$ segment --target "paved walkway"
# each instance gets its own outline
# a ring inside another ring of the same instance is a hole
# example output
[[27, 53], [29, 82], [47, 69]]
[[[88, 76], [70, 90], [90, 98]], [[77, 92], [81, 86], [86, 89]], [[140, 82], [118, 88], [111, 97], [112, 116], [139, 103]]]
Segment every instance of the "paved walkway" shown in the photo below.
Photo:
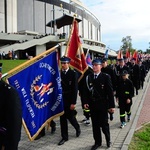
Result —
[[[69, 123], [69, 139], [64, 145], [60, 146], [57, 145], [60, 140], [61, 140], [59, 118], [56, 118], [55, 120], [57, 124], [57, 128], [55, 134], [51, 135], [50, 131], [46, 131], [46, 135], [40, 139], [39, 140], [30, 142], [26, 135], [24, 131], [24, 129], [22, 129], [22, 133], [21, 140], [19, 144], [19, 150], [90, 150], [92, 145], [94, 144], [91, 125], [87, 126], [86, 126], [80, 121], [84, 118], [83, 117], [81, 106], [80, 99], [78, 99], [77, 108], [78, 113], [77, 118], [80, 124], [81, 128], [81, 135], [77, 139], [75, 130]], [[116, 106], [116, 110], [114, 114], [114, 120], [110, 122], [110, 127], [112, 146], [108, 149], [117, 150], [127, 150], [135, 130], [139, 129], [142, 125], [150, 121], [150, 115], [148, 115], [147, 111], [149, 110], [150, 106], [150, 102], [149, 98], [150, 94], [150, 83], [149, 85], [150, 71], [148, 75], [147, 75], [144, 87], [142, 90], [139, 90], [139, 95], [134, 97], [133, 99], [132, 112], [132, 117], [131, 121], [127, 123], [126, 127], [122, 129], [120, 127], [119, 110]], [[105, 139], [103, 134], [102, 137], [103, 135], [102, 147], [98, 148], [103, 150], [107, 149]]]

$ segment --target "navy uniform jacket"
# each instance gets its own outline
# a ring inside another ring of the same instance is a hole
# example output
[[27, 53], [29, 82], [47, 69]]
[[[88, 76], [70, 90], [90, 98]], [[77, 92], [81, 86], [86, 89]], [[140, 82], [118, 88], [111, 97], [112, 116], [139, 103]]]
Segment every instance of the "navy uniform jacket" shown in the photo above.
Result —
[[117, 86], [119, 82], [121, 76], [120, 76], [125, 69], [130, 75], [130, 70], [128, 66], [124, 65], [122, 68], [119, 64], [116, 68], [117, 76]]
[[92, 73], [93, 71], [89, 66], [88, 71], [87, 69], [82, 78], [78, 83], [78, 87], [79, 93], [81, 97], [82, 100], [82, 94], [84, 91], [84, 87], [86, 84], [86, 77], [87, 75]]
[[94, 79], [94, 74], [89, 74], [87, 77], [87, 85], [84, 91], [84, 96], [83, 94], [84, 100], [84, 104], [89, 104], [91, 110], [97, 110], [104, 111], [110, 108], [115, 108], [114, 99], [112, 84], [111, 79], [109, 75], [101, 72], [97, 78], [98, 79]]
[[117, 80], [114, 70], [108, 66], [106, 67], [101, 69], [101, 71], [104, 73], [108, 73], [106, 74], [110, 75], [113, 87], [113, 90], [116, 91], [116, 84]]
[[76, 104], [77, 97], [78, 87], [77, 74], [74, 70], [70, 69], [69, 69], [65, 75], [61, 70], [61, 78], [63, 97], [64, 107], [70, 107], [71, 104]]
[[133, 85], [137, 87], [139, 90], [139, 86], [140, 74], [140, 69], [139, 65], [135, 64], [136, 65], [132, 65], [130, 75], [131, 75], [131, 79], [133, 83]]
[[141, 81], [145, 81], [146, 74], [146, 70], [144, 65], [142, 64], [143, 65], [139, 65], [140, 69], [140, 79]]
[[[132, 81], [129, 79], [125, 79], [127, 80], [120, 79], [119, 82], [116, 92], [116, 97], [119, 98], [119, 103], [124, 103], [122, 104], [126, 103], [127, 98], [128, 99], [132, 100], [132, 97], [134, 96], [134, 89]], [[132, 102], [131, 100], [131, 105], [132, 103]]]
[[[21, 101], [17, 92], [15, 89], [3, 81], [0, 81], [0, 127], [6, 129], [5, 136], [1, 136], [3, 135], [1, 134], [0, 144], [0, 148], [2, 143], [5, 144], [5, 150], [17, 150], [18, 148], [18, 143], [20, 139], [21, 134], [22, 118]], [[2, 142], [2, 137], [5, 140], [3, 141]]]
[[119, 65], [116, 67], [117, 75], [120, 76], [121, 75], [124, 70], [125, 70], [129, 73], [130, 72], [129, 67], [125, 65], [122, 67]]

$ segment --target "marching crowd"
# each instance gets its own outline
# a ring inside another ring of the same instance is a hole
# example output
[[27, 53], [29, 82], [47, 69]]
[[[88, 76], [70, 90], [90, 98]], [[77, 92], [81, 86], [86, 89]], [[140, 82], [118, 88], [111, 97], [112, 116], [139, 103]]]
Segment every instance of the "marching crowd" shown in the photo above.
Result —
[[[77, 94], [79, 94], [81, 101], [83, 112], [84, 117], [83, 122], [87, 125], [89, 125], [91, 119], [92, 125], [93, 137], [95, 142], [90, 150], [95, 150], [102, 145], [102, 140], [101, 129], [105, 136], [106, 142], [108, 149], [111, 145], [109, 123], [108, 119], [113, 120], [115, 109], [115, 100], [117, 101], [120, 112], [120, 121], [121, 123], [120, 128], [124, 128], [126, 124], [126, 121], [130, 121], [131, 117], [131, 113], [132, 99], [135, 95], [138, 95], [138, 90], [143, 88], [144, 84], [145, 78], [150, 68], [150, 60], [146, 58], [147, 59], [141, 59], [137, 62], [133, 57], [130, 61], [128, 58], [120, 59], [116, 60], [115, 63], [112, 62], [108, 64], [108, 60], [104, 58], [102, 59], [94, 59], [92, 62], [93, 68], [88, 68], [83, 77], [78, 83], [77, 72], [70, 68], [70, 59], [64, 56], [60, 59], [61, 63], [61, 69], [60, 73], [61, 77], [62, 90], [64, 109], [64, 114], [60, 118], [61, 138], [57, 145], [61, 145], [69, 140], [68, 129], [68, 120], [75, 129], [76, 137], [79, 137], [82, 131], [78, 122], [76, 118], [76, 110]], [[4, 101], [0, 100], [0, 115], [3, 114], [0, 117], [0, 149], [7, 150], [17, 150], [19, 139], [20, 141], [21, 127], [21, 121], [19, 122], [18, 127], [17, 134], [11, 136], [15, 130], [10, 130], [6, 128], [13, 128], [15, 125], [15, 121], [13, 126], [9, 126], [9, 119], [5, 120], [4, 115], [4, 107], [1, 105], [6, 101], [6, 97], [4, 97], [1, 89], [5, 89], [10, 91], [10, 96], [11, 96], [13, 88], [2, 81], [0, 81], [0, 94]], [[19, 113], [15, 112], [14, 118], [16, 114], [16, 119], [21, 120], [21, 111], [18, 95], [17, 98], [12, 101], [16, 101], [16, 105]], [[53, 119], [51, 123], [51, 132], [54, 133], [56, 129], [56, 124]], [[44, 128], [35, 140], [39, 139], [46, 134]], [[8, 112], [11, 113], [11, 111]]]

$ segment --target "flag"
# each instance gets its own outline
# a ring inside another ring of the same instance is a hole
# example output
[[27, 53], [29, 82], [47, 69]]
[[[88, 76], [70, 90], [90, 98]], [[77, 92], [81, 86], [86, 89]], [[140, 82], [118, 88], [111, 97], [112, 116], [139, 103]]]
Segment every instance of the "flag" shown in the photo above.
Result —
[[89, 52], [86, 58], [86, 61], [87, 65], [91, 68], [93, 68], [92, 63], [91, 56], [90, 58], [90, 54]]
[[104, 58], [108, 58], [108, 49], [106, 49], [104, 56]]
[[63, 113], [62, 92], [61, 82], [60, 75], [58, 67], [57, 58], [57, 52], [55, 51], [49, 54], [38, 60], [34, 63], [17, 73], [8, 78], [8, 80], [9, 84], [10, 84], [16, 88], [19, 93], [21, 100], [23, 114], [22, 118], [24, 127], [28, 136], [31, 141], [35, 139], [36, 137], [40, 132], [46, 125], [48, 123], [54, 118], [57, 116], [59, 116]]
[[130, 58], [130, 53], [128, 47], [126, 50], [126, 58]]
[[87, 65], [85, 56], [82, 46], [78, 33], [78, 23], [74, 18], [73, 22], [70, 36], [68, 42], [66, 49], [66, 54], [64, 54], [72, 60], [70, 60], [70, 64], [76, 71], [77, 69], [77, 71], [79, 75], [79, 79], [77, 80], [80, 80], [85, 71], [88, 69], [88, 65]]
[[117, 57], [117, 59], [123, 59], [123, 57], [122, 50], [119, 50]]
[[138, 61], [138, 52], [135, 50], [132, 57], [133, 58], [134, 58], [137, 64]]

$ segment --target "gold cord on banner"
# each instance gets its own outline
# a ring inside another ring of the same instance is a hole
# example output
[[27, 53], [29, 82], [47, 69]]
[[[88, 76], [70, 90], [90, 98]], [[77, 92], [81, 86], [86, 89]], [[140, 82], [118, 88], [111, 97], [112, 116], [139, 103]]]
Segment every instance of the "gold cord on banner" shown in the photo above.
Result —
[[57, 45], [53, 47], [50, 49], [49, 49], [37, 56], [32, 58], [32, 59], [27, 61], [20, 65], [11, 70], [7, 73], [6, 74], [4, 78], [4, 81], [6, 78], [6, 80], [10, 77], [19, 72], [31, 65], [35, 63], [37, 61], [48, 55], [52, 52], [56, 50], [60, 45], [61, 44], [57, 44]]

